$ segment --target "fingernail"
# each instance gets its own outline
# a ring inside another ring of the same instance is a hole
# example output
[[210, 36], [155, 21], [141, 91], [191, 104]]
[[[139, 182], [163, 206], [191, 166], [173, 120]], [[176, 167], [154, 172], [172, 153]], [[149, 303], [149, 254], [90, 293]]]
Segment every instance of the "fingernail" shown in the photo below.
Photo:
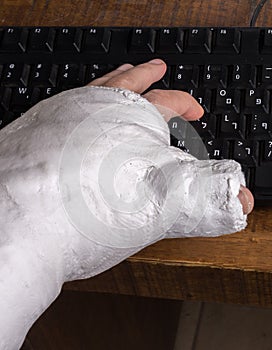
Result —
[[152, 64], [161, 65], [165, 63], [160, 59], [154, 59], [148, 62], [148, 63]]

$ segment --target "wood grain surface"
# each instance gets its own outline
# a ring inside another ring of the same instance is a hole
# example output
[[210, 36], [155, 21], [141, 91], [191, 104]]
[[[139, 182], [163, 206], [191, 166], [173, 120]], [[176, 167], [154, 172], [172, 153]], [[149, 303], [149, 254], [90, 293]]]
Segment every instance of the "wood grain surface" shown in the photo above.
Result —
[[[164, 240], [145, 249], [116, 267], [92, 279], [66, 284], [65, 289], [111, 292], [126, 294], [182, 299], [211, 300], [268, 306], [272, 306], [272, 208], [258, 208], [250, 215], [248, 228], [243, 232], [219, 238], [207, 239], [203, 238]], [[120, 26], [247, 26], [258, 0], [238, 0], [185, 0], [181, 1], [145, 0], [99, 0], [76, 0], [72, 1], [46, 0], [1, 0], [0, 5], [0, 24], [9, 26], [16, 25], [51, 25], [67, 26], [71, 25]], [[272, 2], [268, 1], [264, 7], [257, 22], [258, 26], [272, 26]]]

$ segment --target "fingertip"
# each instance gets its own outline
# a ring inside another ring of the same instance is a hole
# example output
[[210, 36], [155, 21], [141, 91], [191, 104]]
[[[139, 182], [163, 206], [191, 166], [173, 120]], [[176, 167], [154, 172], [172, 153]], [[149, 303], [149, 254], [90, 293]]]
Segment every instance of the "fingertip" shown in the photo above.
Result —
[[166, 64], [162, 59], [156, 58], [157, 59], [153, 59], [148, 62], [148, 63], [152, 64], [161, 65], [166, 65]]
[[238, 197], [242, 205], [243, 209], [243, 213], [246, 215], [250, 213], [253, 210], [254, 206], [254, 198], [252, 194], [249, 189], [242, 185], [241, 185]]
[[194, 105], [194, 109], [193, 107], [186, 116], [186, 119], [192, 121], [198, 120], [203, 117], [204, 114], [204, 110], [201, 105], [197, 104], [199, 105]]
[[193, 96], [187, 93], [185, 93], [188, 97], [188, 102], [190, 98], [190, 102], [191, 102], [189, 105], [183, 116], [187, 119], [185, 120], [194, 121], [200, 119], [204, 114], [204, 110], [202, 107]]

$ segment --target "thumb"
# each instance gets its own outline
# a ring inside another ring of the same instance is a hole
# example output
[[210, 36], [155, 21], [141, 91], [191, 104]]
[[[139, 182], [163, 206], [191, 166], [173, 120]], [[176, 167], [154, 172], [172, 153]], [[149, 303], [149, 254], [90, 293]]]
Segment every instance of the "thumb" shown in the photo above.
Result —
[[[172, 206], [170, 215], [175, 212], [175, 218], [171, 221], [172, 225], [168, 228], [166, 237], [182, 237], [205, 236], [209, 237], [232, 233], [242, 230], [246, 227], [246, 221], [247, 217], [244, 213], [243, 206], [239, 199], [243, 194], [240, 193], [241, 184], [243, 189], [245, 184], [244, 176], [241, 170], [240, 164], [232, 160], [199, 160], [178, 149], [173, 147], [169, 147], [175, 160], [164, 164], [160, 169], [164, 173], [167, 178], [167, 195], [164, 197], [175, 198], [175, 202]], [[152, 186], [153, 193], [162, 193], [162, 187], [159, 175], [156, 170], [150, 172], [148, 181]], [[164, 216], [168, 212], [164, 209]]]

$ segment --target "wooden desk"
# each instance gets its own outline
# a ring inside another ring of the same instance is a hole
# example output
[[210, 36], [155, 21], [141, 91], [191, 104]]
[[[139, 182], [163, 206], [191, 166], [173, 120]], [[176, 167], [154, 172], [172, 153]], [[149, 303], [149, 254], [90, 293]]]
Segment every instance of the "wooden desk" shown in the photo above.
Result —
[[[179, 299], [220, 301], [225, 302], [268, 306], [272, 306], [272, 209], [256, 209], [249, 219], [248, 228], [243, 232], [225, 237], [212, 239], [185, 239], [165, 240], [147, 248], [116, 267], [92, 279], [66, 284], [64, 288], [72, 290], [99, 291], [135, 295]], [[82, 25], [167, 26], [248, 26], [251, 15], [258, 1], [254, 0], [211, 0], [207, 1], [197, 0], [123, 0], [76, 0], [72, 1], [48, 0], [0, 0], [0, 25]], [[256, 25], [272, 27], [272, 2], [267, 2]]]

